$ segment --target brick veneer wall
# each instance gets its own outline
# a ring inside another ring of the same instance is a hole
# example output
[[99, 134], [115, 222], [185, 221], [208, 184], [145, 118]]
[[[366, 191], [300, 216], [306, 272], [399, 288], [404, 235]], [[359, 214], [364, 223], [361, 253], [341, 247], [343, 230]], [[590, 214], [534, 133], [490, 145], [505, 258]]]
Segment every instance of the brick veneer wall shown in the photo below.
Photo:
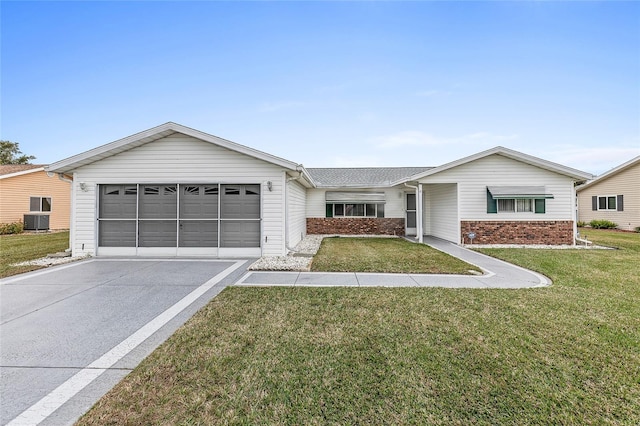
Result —
[[461, 221], [461, 234], [464, 238], [464, 243], [469, 245], [470, 241], [467, 237], [468, 232], [475, 232], [476, 237], [473, 241], [474, 244], [534, 244], [557, 245], [571, 245], [574, 243], [573, 234], [573, 221]]
[[333, 234], [356, 235], [368, 234], [375, 235], [405, 235], [404, 218], [307, 218], [307, 234]]

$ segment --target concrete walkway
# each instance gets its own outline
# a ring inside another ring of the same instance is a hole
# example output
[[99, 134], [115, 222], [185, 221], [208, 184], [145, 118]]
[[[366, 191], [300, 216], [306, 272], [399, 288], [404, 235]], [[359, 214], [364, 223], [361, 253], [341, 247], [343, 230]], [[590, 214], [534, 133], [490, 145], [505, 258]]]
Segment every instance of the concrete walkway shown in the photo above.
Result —
[[425, 244], [479, 267], [483, 270], [484, 275], [401, 274], [363, 273], [296, 272], [281, 272], [251, 271], [244, 275], [235, 285], [252, 286], [310, 286], [315, 287], [332, 286], [370, 287], [374, 286], [391, 287], [435, 287], [458, 288], [496, 288], [509, 289], [542, 287], [551, 285], [551, 280], [537, 273], [465, 248], [444, 240], [432, 237], [425, 237]]

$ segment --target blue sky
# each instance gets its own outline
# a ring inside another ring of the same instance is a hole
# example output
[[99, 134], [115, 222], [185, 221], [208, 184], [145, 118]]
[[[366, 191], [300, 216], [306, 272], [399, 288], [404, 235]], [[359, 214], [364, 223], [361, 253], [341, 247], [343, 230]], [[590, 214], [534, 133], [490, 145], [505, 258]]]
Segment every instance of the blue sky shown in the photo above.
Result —
[[499, 145], [598, 174], [640, 154], [640, 2], [59, 2], [1, 2], [1, 139], [19, 142], [22, 152], [37, 156], [36, 163], [54, 162], [171, 120], [312, 167], [359, 166], [435, 166]]

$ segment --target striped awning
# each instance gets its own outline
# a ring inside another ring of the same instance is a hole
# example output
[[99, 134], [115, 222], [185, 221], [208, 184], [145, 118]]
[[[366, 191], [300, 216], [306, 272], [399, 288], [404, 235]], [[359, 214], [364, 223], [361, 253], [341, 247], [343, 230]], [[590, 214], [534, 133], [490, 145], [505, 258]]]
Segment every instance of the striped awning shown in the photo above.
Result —
[[326, 191], [326, 202], [339, 202], [346, 203], [344, 202], [359, 203], [385, 203], [385, 192], [363, 192], [341, 191]]
[[491, 195], [495, 199], [550, 199], [554, 198], [553, 194], [546, 193], [544, 186], [489, 186], [487, 188]]

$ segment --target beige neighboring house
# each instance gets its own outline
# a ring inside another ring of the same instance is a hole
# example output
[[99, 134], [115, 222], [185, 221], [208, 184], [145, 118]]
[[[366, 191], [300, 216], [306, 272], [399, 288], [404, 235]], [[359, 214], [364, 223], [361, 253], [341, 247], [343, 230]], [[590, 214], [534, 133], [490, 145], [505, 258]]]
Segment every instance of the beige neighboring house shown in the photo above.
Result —
[[611, 170], [576, 188], [578, 199], [578, 221], [589, 222], [593, 220], [608, 220], [616, 223], [621, 230], [634, 230], [640, 226], [640, 155], [631, 160]]
[[25, 165], [0, 165], [0, 223], [24, 222], [26, 230], [61, 230], [70, 228], [71, 180], [67, 177], [61, 177], [56, 174], [47, 174], [44, 169], [44, 165], [23, 164]]

